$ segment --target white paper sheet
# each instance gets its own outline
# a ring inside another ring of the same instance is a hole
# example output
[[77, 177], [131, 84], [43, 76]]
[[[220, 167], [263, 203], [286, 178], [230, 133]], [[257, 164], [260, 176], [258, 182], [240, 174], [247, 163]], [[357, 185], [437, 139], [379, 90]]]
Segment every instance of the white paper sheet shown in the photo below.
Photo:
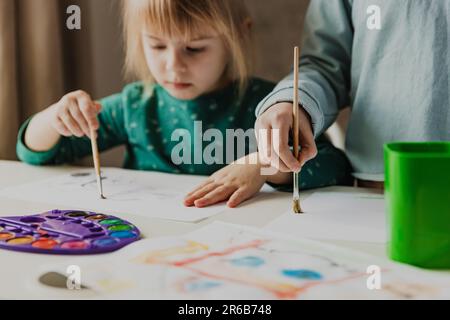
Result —
[[[273, 299], [411, 299], [441, 298], [450, 297], [450, 277], [431, 274], [376, 258], [340, 248], [308, 240], [299, 240], [263, 230], [216, 222], [184, 236], [144, 240], [139, 241], [107, 257], [80, 264], [83, 284], [98, 293], [100, 298], [111, 299]], [[62, 266], [46, 266], [46, 272], [58, 271], [62, 273], [70, 262]], [[374, 266], [378, 267], [379, 283], [371, 280], [374, 270]], [[375, 286], [380, 285], [377, 290], [369, 290], [368, 283]]]
[[206, 208], [188, 208], [183, 205], [183, 197], [196, 186], [183, 183], [181, 177], [167, 174], [143, 172], [111, 168], [103, 168], [102, 173], [104, 194], [107, 200], [100, 200], [94, 171], [89, 169], [75, 171], [71, 173], [15, 187], [7, 188], [0, 191], [0, 196], [23, 200], [48, 203], [72, 209], [82, 209], [107, 213], [130, 213], [149, 217], [188, 222], [196, 222], [214, 215], [226, 210], [226, 206], [221, 204]]
[[385, 204], [383, 195], [372, 193], [321, 192], [316, 192], [302, 202], [302, 207], [306, 213], [301, 215], [296, 215], [291, 212], [287, 212], [267, 225], [265, 229], [280, 232], [294, 236], [320, 240], [340, 240], [355, 241], [377, 243], [385, 243], [387, 238], [386, 230]]

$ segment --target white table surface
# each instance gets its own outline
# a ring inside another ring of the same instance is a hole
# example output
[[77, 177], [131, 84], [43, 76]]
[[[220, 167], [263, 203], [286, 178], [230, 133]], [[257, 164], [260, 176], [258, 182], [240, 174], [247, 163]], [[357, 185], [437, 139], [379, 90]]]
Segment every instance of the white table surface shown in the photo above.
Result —
[[[256, 227], [263, 227], [282, 214], [291, 206], [292, 195], [288, 193], [274, 192], [261, 195], [235, 209], [231, 209], [196, 224], [169, 221], [124, 213], [121, 217], [138, 226], [145, 238], [153, 238], [157, 237], [183, 234], [204, 226], [214, 221], [220, 221]], [[4, 250], [0, 250], [0, 279], [1, 289], [0, 299], [75, 299], [96, 298], [95, 293], [88, 289], [78, 291], [52, 287], [41, 284], [36, 277], [36, 281], [30, 281], [30, 277], [34, 276], [42, 266], [54, 263], [58, 264], [65, 263], [69, 258], [65, 256], [31, 254]], [[35, 167], [16, 162], [0, 161], [0, 188], [4, 188], [38, 180], [62, 174], [75, 168], [73, 167]], [[0, 197], [0, 216], [16, 216], [41, 213], [52, 209], [77, 209], [75, 208], [66, 208], [52, 204], [37, 203], [10, 199]], [[382, 258], [386, 258], [385, 246], [381, 244], [341, 241], [323, 241], [347, 248], [358, 250]], [[173, 176], [172, 179], [191, 179], [193, 187], [205, 178], [204, 177], [184, 176]], [[326, 190], [356, 192], [362, 189], [334, 187]], [[92, 256], [92, 259], [98, 259], [107, 255]], [[306, 192], [301, 195], [304, 200], [310, 193]], [[70, 257], [72, 263], [75, 257]]]

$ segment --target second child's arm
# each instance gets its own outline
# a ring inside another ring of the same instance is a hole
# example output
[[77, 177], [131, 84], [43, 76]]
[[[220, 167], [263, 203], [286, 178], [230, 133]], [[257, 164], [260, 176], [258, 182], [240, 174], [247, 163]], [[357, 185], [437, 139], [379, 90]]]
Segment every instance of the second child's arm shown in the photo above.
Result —
[[271, 136], [275, 128], [280, 130], [280, 141], [263, 140], [258, 138], [258, 146], [264, 163], [269, 164], [282, 171], [298, 171], [300, 167], [317, 155], [317, 150], [313, 138], [321, 135], [335, 121], [340, 109], [350, 104], [352, 53], [354, 29], [352, 18], [352, 1], [348, 0], [336, 1], [316, 0], [311, 2], [306, 15], [299, 75], [300, 117], [300, 141], [302, 148], [299, 159], [295, 159], [289, 149], [288, 140], [289, 132], [292, 121], [293, 81], [292, 74], [278, 84], [276, 88], [258, 106], [256, 112], [258, 119], [256, 125], [257, 131], [264, 130]]

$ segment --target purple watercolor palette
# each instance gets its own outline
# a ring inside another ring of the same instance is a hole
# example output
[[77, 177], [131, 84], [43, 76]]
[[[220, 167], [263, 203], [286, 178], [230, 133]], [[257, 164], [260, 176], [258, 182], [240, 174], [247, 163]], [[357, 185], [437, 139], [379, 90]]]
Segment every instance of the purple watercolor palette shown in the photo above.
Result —
[[77, 255], [100, 254], [114, 251], [140, 239], [140, 232], [133, 224], [114, 216], [94, 212], [75, 210], [53, 210], [40, 214], [27, 216], [9, 217], [0, 217], [0, 249], [46, 254]]

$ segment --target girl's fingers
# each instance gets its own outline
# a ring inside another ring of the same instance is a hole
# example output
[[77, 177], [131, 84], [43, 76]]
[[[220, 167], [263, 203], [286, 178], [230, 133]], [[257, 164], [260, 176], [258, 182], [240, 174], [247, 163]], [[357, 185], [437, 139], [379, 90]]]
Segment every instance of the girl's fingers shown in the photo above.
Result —
[[217, 188], [201, 198], [195, 201], [194, 203], [197, 208], [201, 208], [215, 204], [219, 202], [221, 202], [229, 198], [232, 193], [236, 190], [236, 187], [232, 186], [225, 186], [221, 185], [223, 186]]
[[79, 106], [75, 104], [73, 104], [69, 107], [69, 111], [72, 117], [77, 123], [83, 132], [85, 136], [90, 136], [90, 131], [88, 123], [80, 110]]
[[69, 112], [67, 112], [60, 116], [60, 118], [66, 127], [68, 128], [72, 135], [74, 135], [78, 137], [82, 137], [83, 136], [83, 132], [75, 120], [74, 120]]
[[64, 125], [63, 121], [59, 118], [57, 118], [55, 126], [55, 128], [59, 134], [64, 135], [62, 136], [68, 137], [72, 136], [72, 134], [68, 128]]
[[190, 192], [186, 195], [185, 199], [186, 197], [186, 199], [195, 193], [199, 190], [213, 182], [213, 180], [209, 179], [206, 180], [199, 185], [193, 189], [194, 190]]
[[196, 200], [201, 198], [209, 193], [213, 190], [217, 188], [217, 184], [215, 183], [210, 183], [208, 184], [194, 192], [189, 196], [185, 198], [184, 204], [187, 206], [193, 206]]
[[243, 202], [249, 199], [252, 195], [250, 191], [248, 189], [244, 188], [240, 188], [234, 192], [227, 203], [227, 204], [230, 208], [234, 208], [236, 207]]
[[98, 102], [94, 102], [96, 109], [97, 114], [101, 112], [102, 108], [102, 107], [101, 103]]
[[78, 98], [78, 104], [81, 111], [88, 125], [89, 129], [97, 130], [99, 127], [97, 116], [99, 109], [101, 109], [101, 105], [98, 104], [92, 101], [90, 97], [86, 94], [87, 95], [80, 95]]

